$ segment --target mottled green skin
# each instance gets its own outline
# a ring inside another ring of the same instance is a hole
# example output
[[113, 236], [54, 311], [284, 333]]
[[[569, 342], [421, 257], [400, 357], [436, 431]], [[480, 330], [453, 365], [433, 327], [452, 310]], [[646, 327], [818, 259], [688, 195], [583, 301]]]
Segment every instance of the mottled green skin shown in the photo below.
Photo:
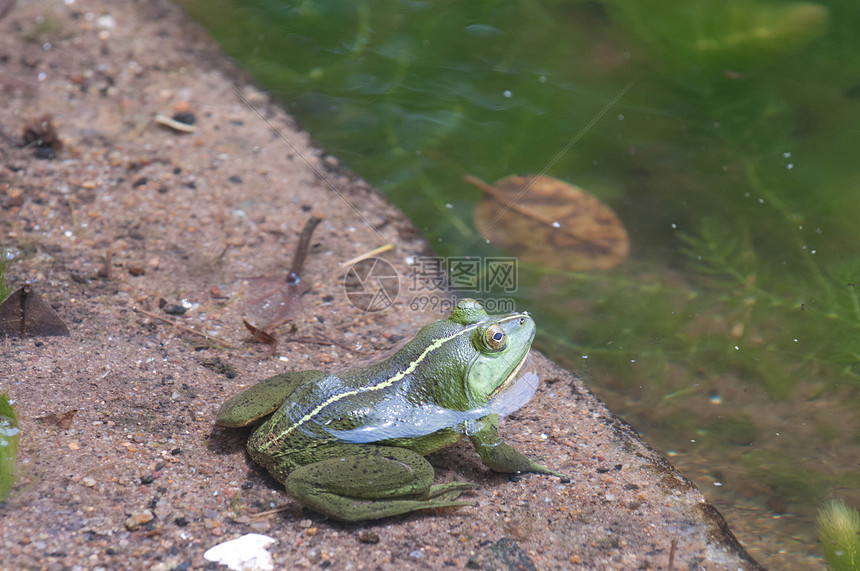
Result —
[[[471, 505], [454, 499], [463, 491], [477, 486], [463, 482], [433, 486], [433, 469], [423, 456], [459, 441], [462, 429], [444, 428], [426, 435], [398, 438], [396, 433], [379, 442], [351, 443], [338, 440], [325, 429], [346, 430], [380, 423], [379, 410], [397, 417], [398, 411], [423, 412], [422, 405], [429, 404], [457, 411], [470, 411], [486, 403], [493, 392], [502, 385], [527, 356], [536, 328], [528, 313], [489, 316], [475, 300], [461, 300], [448, 318], [429, 324], [394, 355], [376, 363], [334, 374], [317, 371], [294, 372], [271, 377], [227, 401], [218, 412], [217, 424], [224, 426], [245, 426], [270, 415], [252, 434], [247, 445], [251, 457], [284, 484], [289, 493], [306, 506], [337, 519], [351, 521], [380, 518], [426, 508]], [[497, 472], [529, 471], [564, 476], [528, 459], [500, 439], [496, 415], [483, 417], [477, 432], [469, 436], [483, 462]], [[505, 340], [504, 347], [493, 346], [492, 336]]]

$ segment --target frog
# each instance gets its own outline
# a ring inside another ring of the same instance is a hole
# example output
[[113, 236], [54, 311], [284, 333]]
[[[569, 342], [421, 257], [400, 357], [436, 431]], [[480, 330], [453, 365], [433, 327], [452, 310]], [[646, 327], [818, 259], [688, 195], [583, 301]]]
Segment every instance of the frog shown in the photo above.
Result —
[[[396, 352], [375, 362], [334, 373], [318, 370], [286, 372], [267, 378], [226, 401], [218, 411], [216, 424], [223, 427], [242, 427], [260, 423], [251, 433], [246, 446], [252, 460], [266, 469], [299, 504], [334, 519], [347, 522], [379, 519], [421, 510], [475, 505], [459, 496], [478, 485], [462, 481], [434, 484], [434, 469], [425, 456], [454, 444], [465, 436], [470, 439], [482, 463], [494, 471], [505, 473], [531, 472], [556, 476], [566, 481], [568, 477], [529, 458], [502, 440], [499, 433], [499, 417], [523, 405], [537, 387], [537, 375], [517, 377], [529, 353], [537, 329], [534, 320], [526, 311], [489, 315], [480, 302], [468, 298], [457, 301], [448, 317], [426, 325]], [[516, 392], [514, 384], [527, 387], [523, 396], [505, 397]]]

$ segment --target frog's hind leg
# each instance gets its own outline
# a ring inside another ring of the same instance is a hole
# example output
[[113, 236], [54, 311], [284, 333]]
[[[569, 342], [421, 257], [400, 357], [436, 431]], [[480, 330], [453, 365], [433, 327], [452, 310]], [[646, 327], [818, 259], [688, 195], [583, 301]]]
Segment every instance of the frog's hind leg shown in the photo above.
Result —
[[422, 456], [408, 449], [395, 447], [363, 446], [345, 450], [346, 454], [339, 455], [292, 470], [285, 482], [286, 490], [303, 505], [336, 519], [344, 521], [357, 521], [387, 517], [422, 509], [473, 505], [473, 502], [454, 501], [462, 492], [477, 487], [465, 481], [432, 486], [433, 468]]

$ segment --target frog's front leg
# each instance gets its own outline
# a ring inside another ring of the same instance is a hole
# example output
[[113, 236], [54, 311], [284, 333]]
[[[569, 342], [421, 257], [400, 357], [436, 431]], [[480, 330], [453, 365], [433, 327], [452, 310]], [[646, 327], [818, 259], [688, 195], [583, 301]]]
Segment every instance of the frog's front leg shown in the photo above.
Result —
[[527, 472], [533, 472], [554, 475], [564, 479], [569, 479], [566, 475], [548, 468], [528, 458], [502, 440], [499, 434], [498, 421], [498, 415], [493, 414], [480, 419], [481, 427], [478, 431], [469, 436], [483, 463], [495, 471], [504, 473]]
[[[290, 472], [284, 483], [288, 493], [305, 506], [336, 519], [347, 521], [358, 521], [393, 516], [421, 509], [473, 505], [472, 501], [453, 501], [463, 490], [476, 488], [475, 483], [457, 482], [433, 486], [434, 469], [425, 458], [409, 449], [396, 447], [343, 445], [335, 447], [327, 459], [297, 468]], [[444, 499], [435, 499], [439, 495]]]
[[228, 400], [220, 407], [216, 420], [216, 425], [230, 427], [240, 427], [249, 425], [274, 412], [283, 403], [285, 398], [303, 384], [315, 382], [324, 376], [324, 372], [317, 370], [307, 370], [309, 371], [289, 372], [273, 376], [263, 380]]

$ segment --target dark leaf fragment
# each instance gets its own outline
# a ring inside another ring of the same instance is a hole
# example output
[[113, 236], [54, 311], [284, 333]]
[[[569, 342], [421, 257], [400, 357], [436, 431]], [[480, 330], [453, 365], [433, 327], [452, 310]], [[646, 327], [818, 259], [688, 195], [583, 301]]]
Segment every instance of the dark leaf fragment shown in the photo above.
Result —
[[270, 345], [273, 351], [278, 342], [276, 338], [263, 330], [251, 324], [247, 320], [243, 320], [244, 325], [251, 333], [253, 339], [258, 342]]
[[309, 248], [312, 235], [316, 227], [323, 220], [316, 216], [311, 216], [306, 223], [301, 233], [295, 249], [292, 265], [285, 281], [271, 277], [252, 278], [248, 280], [250, 288], [249, 299], [246, 305], [247, 316], [254, 321], [260, 329], [270, 330], [289, 321], [302, 310], [301, 297], [308, 288], [302, 281], [300, 277]]
[[75, 415], [78, 411], [78, 409], [73, 409], [64, 413], [56, 414], [48, 414], [34, 419], [44, 424], [54, 425], [63, 430], [69, 429]]
[[40, 159], [53, 159], [63, 146], [54, 126], [50, 115], [46, 114], [40, 118], [28, 124], [24, 127], [23, 138], [25, 146], [35, 148], [34, 152], [36, 157]]
[[22, 337], [56, 336], [69, 336], [69, 330], [61, 318], [50, 306], [28, 283], [15, 291], [0, 304], [0, 335]]

